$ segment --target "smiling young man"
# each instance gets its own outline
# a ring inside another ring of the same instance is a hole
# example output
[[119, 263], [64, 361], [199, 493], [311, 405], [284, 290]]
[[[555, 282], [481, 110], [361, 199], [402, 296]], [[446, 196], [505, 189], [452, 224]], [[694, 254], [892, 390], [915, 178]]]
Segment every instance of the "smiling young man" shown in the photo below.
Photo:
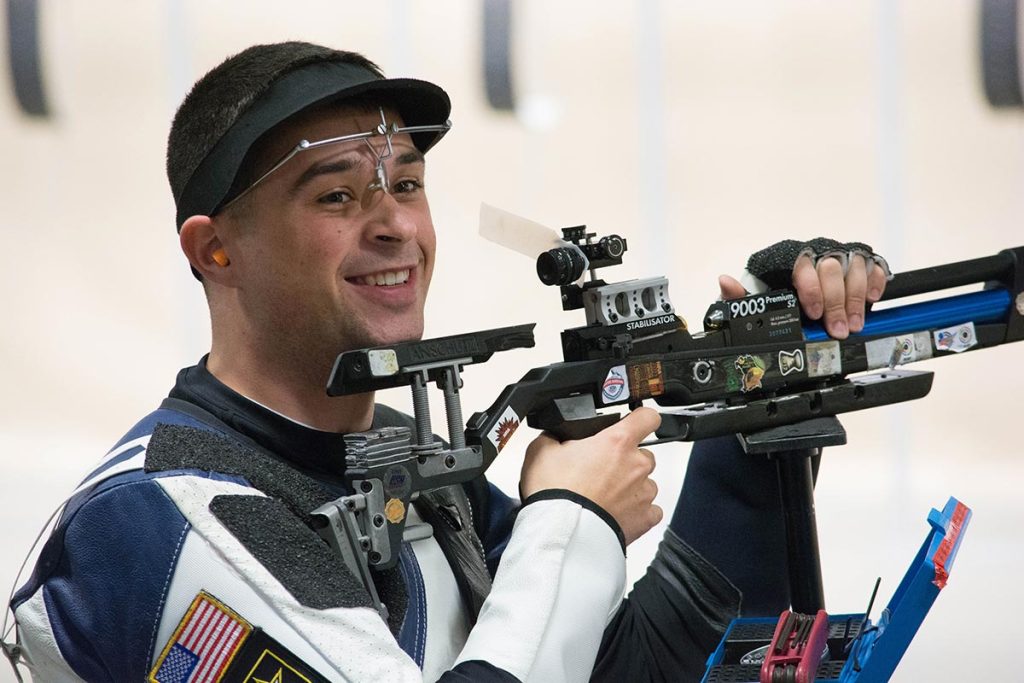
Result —
[[[739, 605], [739, 593], [728, 580], [681, 539], [674, 519], [647, 574], [624, 600], [624, 547], [660, 521], [651, 452], [637, 447], [660, 423], [656, 412], [642, 407], [591, 439], [561, 443], [538, 436], [524, 458], [519, 504], [480, 478], [422, 494], [409, 512], [410, 522], [428, 521], [434, 535], [402, 544], [398, 567], [372, 576], [388, 615], [382, 619], [364, 586], [312, 529], [312, 510], [346, 493], [343, 434], [385, 426], [410, 426], [411, 419], [374, 403], [373, 394], [328, 399], [323, 389], [333, 361], [340, 351], [418, 338], [437, 245], [425, 189], [424, 155], [448, 129], [449, 99], [442, 89], [427, 82], [386, 78], [362, 56], [303, 43], [255, 46], [227, 60], [198, 81], [175, 117], [168, 145], [168, 167], [183, 252], [206, 291], [212, 324], [212, 350], [195, 366], [182, 370], [167, 400], [126, 434], [68, 501], [30, 580], [14, 597], [22, 657], [39, 680], [130, 681], [471, 681], [693, 680]], [[805, 252], [784, 256], [804, 281], [802, 302], [825, 307], [833, 319], [878, 283], [855, 256], [846, 278], [827, 261], [808, 276]]]
[[[361, 348], [421, 337], [424, 305], [435, 259], [436, 239], [424, 186], [425, 160], [407, 132], [392, 136], [332, 143], [297, 154], [215, 216], [195, 215], [186, 218], [180, 229], [181, 248], [205, 281], [211, 309], [212, 345], [206, 368], [224, 383], [249, 398], [320, 430], [347, 432], [367, 430], [373, 414], [372, 395], [330, 399], [322, 389], [339, 350]], [[252, 157], [252, 168], [271, 169], [303, 140], [323, 141], [373, 130], [380, 125], [405, 126], [399, 113], [390, 108], [327, 103], [299, 113], [278, 126]], [[388, 189], [381, 188], [376, 173], [378, 161], [387, 174]]]

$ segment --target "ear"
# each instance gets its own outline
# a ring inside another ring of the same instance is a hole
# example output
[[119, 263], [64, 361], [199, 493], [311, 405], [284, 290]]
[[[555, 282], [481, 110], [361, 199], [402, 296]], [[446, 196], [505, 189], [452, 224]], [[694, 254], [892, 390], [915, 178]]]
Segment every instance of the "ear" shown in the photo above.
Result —
[[206, 280], [226, 286], [234, 286], [235, 269], [231, 267], [230, 256], [220, 238], [217, 220], [208, 216], [198, 215], [189, 217], [183, 224], [179, 234], [180, 247], [193, 268]]

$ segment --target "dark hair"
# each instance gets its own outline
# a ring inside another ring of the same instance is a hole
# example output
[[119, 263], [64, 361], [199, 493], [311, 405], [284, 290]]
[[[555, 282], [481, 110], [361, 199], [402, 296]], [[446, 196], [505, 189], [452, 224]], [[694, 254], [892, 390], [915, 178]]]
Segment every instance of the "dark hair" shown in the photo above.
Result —
[[303, 42], [294, 41], [253, 46], [225, 60], [197, 81], [176, 112], [168, 138], [166, 168], [173, 196], [177, 204], [193, 174], [217, 143], [259, 97], [279, 78], [303, 66], [319, 63], [348, 64], [366, 69], [381, 79], [384, 75], [377, 65], [358, 53], [338, 50]]

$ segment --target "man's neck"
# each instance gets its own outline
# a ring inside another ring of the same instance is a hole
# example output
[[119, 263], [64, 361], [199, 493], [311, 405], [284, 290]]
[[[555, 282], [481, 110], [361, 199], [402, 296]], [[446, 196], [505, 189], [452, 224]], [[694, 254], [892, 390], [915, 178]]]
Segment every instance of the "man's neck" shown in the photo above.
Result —
[[255, 402], [296, 422], [323, 431], [346, 433], [365, 431], [371, 427], [374, 408], [374, 393], [367, 393], [341, 397], [328, 397], [325, 391], [327, 372], [321, 377], [311, 377], [320, 374], [306, 370], [282, 368], [272, 363], [263, 363], [220, 352], [214, 347], [207, 360], [207, 370], [228, 387]]

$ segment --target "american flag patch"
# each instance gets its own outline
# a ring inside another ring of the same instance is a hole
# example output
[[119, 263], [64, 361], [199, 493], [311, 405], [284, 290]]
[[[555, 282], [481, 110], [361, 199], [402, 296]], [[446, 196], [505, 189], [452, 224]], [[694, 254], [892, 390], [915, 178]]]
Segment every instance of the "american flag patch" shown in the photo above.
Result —
[[228, 607], [204, 591], [198, 594], [154, 665], [149, 678], [150, 683], [216, 683], [221, 680], [233, 658], [251, 632], [253, 627]]

